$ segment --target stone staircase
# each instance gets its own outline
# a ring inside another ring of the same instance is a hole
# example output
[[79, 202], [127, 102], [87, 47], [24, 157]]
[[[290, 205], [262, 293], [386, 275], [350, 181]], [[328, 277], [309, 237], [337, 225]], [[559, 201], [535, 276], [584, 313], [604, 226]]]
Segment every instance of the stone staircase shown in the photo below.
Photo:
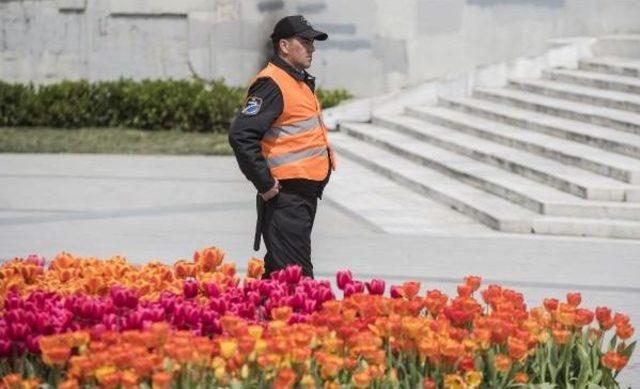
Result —
[[[640, 60], [606, 57], [582, 59], [577, 69], [545, 69], [540, 79], [511, 79], [504, 88], [476, 88], [471, 96], [462, 98], [440, 97], [437, 106], [407, 106], [401, 114], [374, 114], [370, 123], [341, 122], [338, 133], [331, 134], [332, 144], [348, 165], [355, 163], [377, 173], [380, 180], [391, 180], [402, 187], [452, 209], [494, 230], [511, 233], [640, 239]], [[357, 206], [358, 201], [338, 183], [338, 188], [331, 199], [347, 208]], [[376, 193], [376, 179], [369, 178], [367, 192]], [[403, 210], [407, 215], [419, 215], [421, 210]], [[374, 222], [385, 231], [384, 218]]]

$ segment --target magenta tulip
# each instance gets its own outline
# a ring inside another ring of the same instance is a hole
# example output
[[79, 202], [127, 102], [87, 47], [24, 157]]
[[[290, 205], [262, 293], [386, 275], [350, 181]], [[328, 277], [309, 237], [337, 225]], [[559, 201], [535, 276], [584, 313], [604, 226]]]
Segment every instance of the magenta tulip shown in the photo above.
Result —
[[209, 297], [218, 297], [220, 294], [220, 290], [217, 284], [213, 282], [208, 282], [203, 284], [203, 289], [205, 294]]
[[302, 270], [301, 266], [296, 265], [292, 265], [287, 267], [284, 271], [284, 275], [285, 281], [289, 284], [296, 284], [300, 281], [302, 274]]
[[188, 280], [184, 282], [183, 287], [183, 293], [185, 297], [185, 298], [190, 299], [194, 298], [197, 296], [198, 292], [198, 285], [197, 281], [193, 280]]
[[392, 285], [390, 289], [390, 294], [391, 298], [402, 298], [403, 296], [403, 295], [401, 291], [401, 287], [400, 286]]
[[349, 284], [353, 279], [353, 277], [351, 271], [347, 270], [340, 270], [342, 271], [338, 271], [336, 275], [336, 279], [337, 285], [340, 290], [344, 290], [348, 283]]
[[369, 294], [374, 295], [383, 295], [385, 290], [385, 281], [380, 279], [373, 279], [369, 282], [365, 282], [366, 287]]

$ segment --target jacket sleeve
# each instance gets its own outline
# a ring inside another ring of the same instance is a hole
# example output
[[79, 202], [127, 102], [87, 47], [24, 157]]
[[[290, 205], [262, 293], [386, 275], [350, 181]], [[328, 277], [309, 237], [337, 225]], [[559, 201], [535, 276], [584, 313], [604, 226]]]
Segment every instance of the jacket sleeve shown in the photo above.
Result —
[[239, 166], [246, 178], [251, 181], [259, 193], [264, 193], [273, 187], [275, 181], [271, 175], [266, 161], [262, 154], [260, 141], [271, 125], [282, 113], [284, 103], [281, 91], [275, 82], [269, 78], [262, 78], [255, 81], [249, 89], [244, 107], [237, 115], [230, 128], [229, 135], [229, 142], [232, 147]]

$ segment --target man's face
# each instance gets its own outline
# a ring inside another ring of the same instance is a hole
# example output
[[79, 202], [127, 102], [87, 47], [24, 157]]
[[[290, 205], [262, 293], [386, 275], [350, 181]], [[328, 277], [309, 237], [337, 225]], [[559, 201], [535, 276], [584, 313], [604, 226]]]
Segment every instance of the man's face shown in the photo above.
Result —
[[284, 59], [296, 68], [300, 70], [307, 69], [311, 66], [313, 52], [315, 51], [313, 39], [310, 39], [296, 36], [291, 38], [281, 40], [280, 44], [281, 54]]

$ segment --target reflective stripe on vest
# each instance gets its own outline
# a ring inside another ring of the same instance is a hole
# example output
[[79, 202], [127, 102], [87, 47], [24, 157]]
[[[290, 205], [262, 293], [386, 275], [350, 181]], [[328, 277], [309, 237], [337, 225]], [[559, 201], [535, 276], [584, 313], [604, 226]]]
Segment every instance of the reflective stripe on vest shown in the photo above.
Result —
[[267, 161], [269, 167], [278, 167], [283, 165], [289, 163], [306, 158], [317, 156], [327, 156], [328, 152], [326, 147], [319, 147], [296, 152], [290, 153], [270, 158]]
[[266, 133], [261, 141], [262, 153], [269, 167], [272, 176], [279, 179], [301, 178], [320, 181], [326, 178], [330, 166], [329, 153], [329, 147], [326, 128], [322, 122], [320, 106], [316, 97], [306, 83], [296, 80], [284, 70], [270, 63], [255, 78], [269, 77], [278, 85], [283, 97], [283, 111]]
[[312, 118], [292, 123], [288, 125], [284, 125], [280, 127], [273, 127], [268, 130], [264, 137], [268, 139], [273, 139], [283, 135], [292, 135], [297, 134], [303, 132], [312, 130], [321, 125], [320, 121], [318, 117], [312, 117]]

